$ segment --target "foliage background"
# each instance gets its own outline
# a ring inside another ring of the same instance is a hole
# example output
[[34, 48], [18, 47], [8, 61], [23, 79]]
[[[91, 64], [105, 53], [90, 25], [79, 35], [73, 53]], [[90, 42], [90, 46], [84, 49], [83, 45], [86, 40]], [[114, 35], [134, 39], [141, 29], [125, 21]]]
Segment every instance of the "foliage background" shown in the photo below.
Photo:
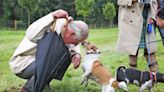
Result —
[[[18, 29], [23, 29], [27, 28], [29, 24], [30, 24], [41, 17], [55, 10], [59, 9], [63, 9], [67, 11], [74, 19], [79, 19], [84, 20], [92, 27], [106, 27], [110, 25], [108, 24], [117, 24], [117, 16], [112, 16], [108, 18], [105, 18], [106, 15], [109, 16], [114, 14], [117, 13], [117, 9], [116, 0], [0, 0], [0, 29], [12, 28]], [[104, 6], [105, 8], [106, 3], [109, 3], [115, 8], [107, 9], [104, 15], [103, 8]], [[17, 27], [15, 28], [15, 25], [17, 25]], [[110, 14], [110, 15], [107, 14], [111, 13]]]

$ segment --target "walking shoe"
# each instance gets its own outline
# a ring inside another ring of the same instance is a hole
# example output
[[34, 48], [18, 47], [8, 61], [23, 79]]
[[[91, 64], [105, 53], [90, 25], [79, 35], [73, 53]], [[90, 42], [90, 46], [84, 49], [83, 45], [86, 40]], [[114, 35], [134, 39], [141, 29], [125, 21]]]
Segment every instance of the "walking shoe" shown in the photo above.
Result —
[[32, 76], [25, 84], [22, 89], [21, 92], [32, 92], [33, 86], [34, 86], [35, 76]]

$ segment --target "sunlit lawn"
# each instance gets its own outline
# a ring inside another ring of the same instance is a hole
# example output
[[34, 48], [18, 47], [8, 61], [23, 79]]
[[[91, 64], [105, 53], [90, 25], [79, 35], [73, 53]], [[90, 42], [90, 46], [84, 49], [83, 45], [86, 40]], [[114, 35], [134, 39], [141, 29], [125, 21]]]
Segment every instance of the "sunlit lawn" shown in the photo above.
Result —
[[[0, 33], [0, 92], [20, 92], [19, 90], [24, 84], [26, 80], [21, 79], [12, 74], [9, 67], [8, 62], [12, 54], [18, 45], [25, 34], [25, 31], [11, 31], [1, 30]], [[119, 54], [119, 53], [115, 51], [115, 48], [118, 35], [118, 29], [114, 28], [110, 29], [94, 29], [90, 30], [90, 34], [88, 40], [91, 42], [96, 44], [101, 51], [101, 56], [100, 58], [102, 62], [108, 70], [112, 72], [113, 76], [114, 76], [116, 70], [119, 65], [124, 65], [128, 66], [128, 55]], [[45, 90], [43, 91], [48, 92], [96, 92], [101, 92], [101, 86], [96, 83], [92, 81], [90, 81], [88, 86], [86, 87], [80, 85], [82, 71], [81, 67], [76, 70], [74, 70], [72, 66], [71, 64], [65, 75], [63, 80], [61, 81], [54, 80], [51, 82], [51, 86], [52, 90], [51, 91]], [[164, 49], [161, 43], [162, 42], [158, 42], [158, 50], [157, 54], [156, 54], [159, 65], [159, 71], [163, 73], [164, 73], [164, 61], [163, 63], [164, 55]], [[146, 62], [143, 56], [143, 52], [142, 49], [139, 53], [138, 65], [138, 69], [142, 70], [146, 70]], [[155, 92], [164, 92], [164, 84], [159, 83], [156, 88], [155, 86], [154, 88]], [[132, 92], [138, 92], [138, 87], [137, 87], [133, 85], [129, 85], [129, 91]], [[157, 39], [160, 39], [158, 32], [157, 34]], [[82, 52], [82, 55], [84, 55], [83, 48], [81, 48]], [[117, 90], [117, 92], [122, 92], [121, 90]], [[144, 92], [148, 92], [147, 90]]]

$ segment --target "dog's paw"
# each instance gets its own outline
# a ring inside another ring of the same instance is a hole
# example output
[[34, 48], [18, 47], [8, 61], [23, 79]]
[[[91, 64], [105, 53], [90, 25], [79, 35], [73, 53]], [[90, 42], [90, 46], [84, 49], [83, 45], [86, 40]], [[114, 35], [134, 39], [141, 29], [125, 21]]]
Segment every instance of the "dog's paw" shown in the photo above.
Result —
[[84, 84], [84, 80], [82, 80], [80, 84], [83, 85]]
[[88, 86], [88, 82], [86, 82], [85, 85], [86, 88]]
[[87, 77], [83, 77], [81, 83], [82, 86], [84, 84], [86, 88], [88, 84], [88, 80]]
[[83, 83], [86, 88], [88, 86], [88, 82], [84, 81], [81, 81], [81, 85], [83, 85]]

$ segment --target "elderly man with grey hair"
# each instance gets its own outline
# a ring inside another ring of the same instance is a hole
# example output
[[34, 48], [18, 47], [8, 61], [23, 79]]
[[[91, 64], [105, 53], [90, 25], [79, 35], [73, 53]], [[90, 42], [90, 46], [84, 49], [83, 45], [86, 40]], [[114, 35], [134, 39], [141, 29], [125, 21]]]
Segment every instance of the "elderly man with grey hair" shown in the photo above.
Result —
[[31, 90], [30, 88], [28, 89], [28, 82], [35, 73], [36, 64], [35, 60], [36, 61], [37, 44], [38, 40], [42, 39], [46, 31], [52, 27], [52, 23], [56, 20], [56, 24], [54, 30], [55, 28], [56, 33], [62, 37], [63, 41], [67, 47], [68, 47], [70, 52], [71, 60], [74, 66], [74, 68], [78, 68], [80, 64], [81, 60], [80, 50], [78, 45], [81, 41], [85, 40], [88, 36], [88, 26], [85, 22], [78, 20], [74, 20], [70, 17], [66, 11], [60, 9], [50, 13], [47, 15], [39, 19], [30, 25], [27, 30], [24, 38], [18, 47], [15, 51], [9, 62], [10, 67], [13, 73], [17, 75], [19, 77], [24, 79], [28, 79], [28, 80], [23, 88], [26, 86], [27, 89], [22, 89], [22, 92], [31, 92], [28, 90]]

